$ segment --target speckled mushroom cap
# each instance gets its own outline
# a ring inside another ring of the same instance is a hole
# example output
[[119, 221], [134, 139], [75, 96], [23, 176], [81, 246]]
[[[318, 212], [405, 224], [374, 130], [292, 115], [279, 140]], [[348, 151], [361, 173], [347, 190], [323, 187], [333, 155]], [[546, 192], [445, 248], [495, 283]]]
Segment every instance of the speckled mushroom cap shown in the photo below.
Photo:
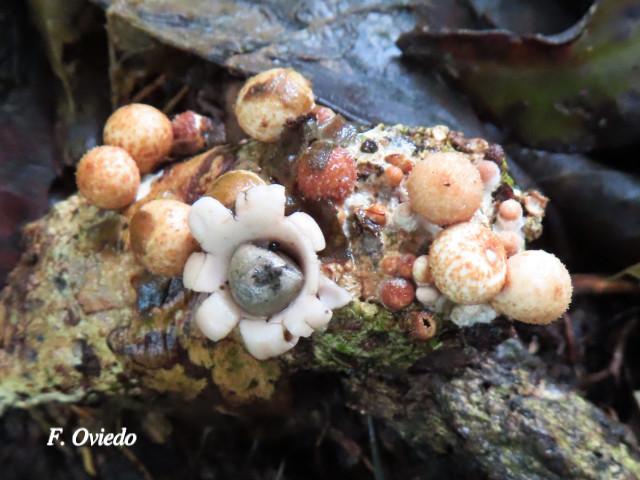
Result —
[[179, 201], [170, 199], [156, 199], [145, 204], [134, 214], [129, 227], [131, 246], [137, 260], [151, 272], [159, 275], [170, 276], [177, 276], [181, 274], [188, 258], [197, 248], [197, 243], [191, 234], [188, 225], [188, 217], [191, 206]]
[[437, 288], [454, 302], [461, 304], [477, 304], [486, 302], [492, 298], [501, 290], [506, 278], [506, 254], [501, 241], [493, 232], [483, 225], [475, 223], [462, 223], [446, 229], [439, 233], [432, 244], [429, 253], [428, 262], [431, 273]]
[[[203, 334], [214, 341], [223, 338], [238, 324], [247, 350], [256, 358], [263, 359], [278, 355], [294, 347], [300, 336], [307, 337], [317, 330], [324, 330], [331, 318], [333, 309], [344, 305], [351, 300], [350, 294], [320, 274], [320, 264], [315, 252], [325, 248], [324, 236], [314, 219], [305, 213], [298, 212], [285, 217], [285, 188], [280, 185], [266, 185], [254, 187], [239, 194], [236, 201], [235, 215], [218, 201], [210, 197], [203, 197], [192, 206], [189, 221], [191, 231], [205, 252], [192, 254], [184, 268], [183, 282], [186, 287], [199, 292], [212, 293], [196, 311], [196, 321]], [[299, 293], [287, 307], [271, 316], [257, 316], [242, 309], [234, 300], [227, 286], [231, 258], [239, 246], [258, 241], [278, 242], [282, 249], [296, 259], [304, 275], [304, 282]]]
[[253, 138], [265, 142], [274, 142], [278, 140], [287, 123], [310, 112], [315, 105], [313, 92], [309, 81], [297, 72], [287, 68], [278, 68], [268, 70], [248, 79], [239, 93], [235, 106], [235, 111], [238, 122], [243, 131]]
[[563, 263], [554, 255], [541, 250], [531, 250], [519, 253], [509, 258], [507, 265], [507, 276], [504, 288], [492, 301], [492, 306], [501, 313], [511, 318], [522, 322], [536, 324], [546, 324], [550, 323], [562, 315], [568, 308], [571, 301], [572, 287], [570, 275]]
[[428, 154], [424, 159], [416, 164], [408, 178], [407, 185], [412, 210], [431, 222], [440, 225], [449, 225], [469, 220], [481, 206], [484, 186], [479, 172], [466, 155], [456, 152], [438, 152]]
[[173, 142], [173, 128], [170, 120], [163, 112], [149, 105], [134, 103], [119, 108], [108, 118], [103, 131], [104, 144], [118, 146], [124, 149], [134, 158], [142, 174], [147, 173], [166, 158], [170, 153]]
[[104, 209], [118, 209], [126, 207], [135, 200], [137, 191], [140, 184], [140, 174], [134, 161], [126, 151], [118, 147], [108, 146], [99, 146], [88, 151], [80, 160], [76, 173], [76, 180], [79, 191], [92, 204]]

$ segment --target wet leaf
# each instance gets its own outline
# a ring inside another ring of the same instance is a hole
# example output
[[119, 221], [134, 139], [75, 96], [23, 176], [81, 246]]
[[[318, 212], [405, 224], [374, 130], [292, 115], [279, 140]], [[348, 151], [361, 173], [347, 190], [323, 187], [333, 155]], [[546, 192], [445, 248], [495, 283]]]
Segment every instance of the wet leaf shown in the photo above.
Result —
[[506, 29], [519, 34], [555, 34], [568, 28], [577, 20], [573, 11], [567, 7], [566, 2], [559, 2], [555, 0], [469, 0], [470, 7], [478, 18], [482, 19], [494, 28]]
[[547, 232], [567, 239], [566, 251], [560, 252], [569, 262], [574, 271], [599, 271], [613, 273], [640, 261], [640, 179], [636, 176], [601, 166], [583, 155], [560, 154], [526, 149], [509, 149], [510, 154], [552, 200], [550, 204], [550, 216], [556, 210], [561, 220], [554, 226], [545, 220], [546, 229], [561, 229], [563, 232]]
[[601, 0], [573, 27], [555, 36], [533, 35], [520, 35], [504, 30], [474, 31], [470, 30], [440, 31], [422, 27], [402, 36], [397, 43], [407, 57], [433, 61], [453, 78], [464, 91], [469, 94], [480, 110], [497, 121], [520, 141], [532, 146], [569, 151], [584, 151], [599, 148], [628, 145], [637, 140], [640, 130], [640, 9], [636, 0]]
[[166, 44], [197, 55], [246, 76], [274, 66], [292, 66], [312, 79], [315, 93], [321, 101], [349, 117], [367, 123], [387, 122], [414, 125], [446, 124], [472, 135], [481, 135], [482, 128], [464, 99], [454, 93], [434, 75], [402, 62], [395, 41], [402, 32], [409, 30], [416, 24], [416, 7], [420, 2], [407, 0], [361, 1], [350, 0], [326, 2], [322, 1], [296, 2], [277, 0], [266, 3], [254, 0], [212, 2], [204, 0], [185, 2], [170, 0], [139, 2], [131, 0], [105, 1], [99, 3], [107, 8], [110, 21], [118, 19]]
[[47, 192], [56, 170], [53, 142], [53, 126], [50, 119], [51, 99], [48, 95], [48, 86], [52, 80], [46, 68], [46, 60], [40, 53], [32, 37], [28, 35], [26, 9], [10, 3], [2, 3], [0, 7], [0, 96], [0, 172], [0, 287], [4, 284], [5, 277], [15, 264], [21, 254], [19, 227], [25, 222], [44, 214], [48, 204]]

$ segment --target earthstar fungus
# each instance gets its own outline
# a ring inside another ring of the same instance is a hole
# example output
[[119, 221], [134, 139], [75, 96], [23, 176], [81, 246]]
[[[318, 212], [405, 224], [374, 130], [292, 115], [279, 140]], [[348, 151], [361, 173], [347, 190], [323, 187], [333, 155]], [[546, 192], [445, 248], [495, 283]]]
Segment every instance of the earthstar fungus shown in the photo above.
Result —
[[[352, 299], [350, 294], [320, 273], [320, 263], [316, 253], [325, 248], [325, 239], [315, 219], [300, 211], [285, 217], [285, 187], [273, 184], [254, 187], [239, 194], [235, 204], [235, 215], [220, 202], [210, 197], [203, 197], [193, 204], [189, 217], [190, 230], [204, 251], [192, 254], [185, 265], [183, 279], [185, 287], [196, 291], [210, 294], [199, 307], [195, 315], [196, 322], [205, 336], [215, 341], [225, 338], [237, 325], [248, 352], [258, 359], [264, 359], [280, 355], [295, 346], [300, 337], [309, 337], [314, 331], [325, 330], [332, 316], [332, 310], [346, 305]], [[267, 287], [273, 287], [273, 296], [279, 299], [277, 303], [291, 295], [293, 299], [281, 309], [282, 305], [261, 304], [265, 283], [260, 281], [261, 276], [267, 277]], [[293, 277], [285, 281], [280, 275], [285, 264]], [[303, 274], [302, 285], [297, 285], [296, 269]], [[277, 258], [267, 258], [271, 253], [268, 246], [275, 246]], [[256, 285], [245, 285], [245, 292], [238, 285], [251, 280]], [[255, 264], [253, 270], [247, 262], [252, 256]], [[299, 288], [295, 296], [290, 293]], [[290, 290], [285, 284], [294, 285]]]

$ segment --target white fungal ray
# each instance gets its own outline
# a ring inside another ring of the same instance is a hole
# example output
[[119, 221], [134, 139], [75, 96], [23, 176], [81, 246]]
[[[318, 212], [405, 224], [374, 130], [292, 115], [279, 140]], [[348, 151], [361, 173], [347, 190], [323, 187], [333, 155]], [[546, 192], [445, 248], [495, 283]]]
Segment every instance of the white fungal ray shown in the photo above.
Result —
[[185, 287], [197, 292], [210, 293], [214, 292], [223, 284], [225, 280], [223, 276], [224, 267], [221, 263], [220, 259], [209, 254], [198, 252], [192, 254], [186, 262], [183, 274], [183, 282]]
[[323, 276], [320, 276], [320, 284], [318, 293], [320, 301], [329, 309], [333, 309], [341, 307], [347, 304], [351, 301], [351, 295], [344, 289], [340, 287], [334, 282]]
[[326, 246], [324, 236], [319, 226], [311, 216], [303, 212], [295, 212], [288, 217], [287, 220], [295, 225], [299, 229], [308, 236], [311, 241], [315, 251], [322, 251]]
[[287, 333], [282, 324], [278, 323], [272, 323], [247, 320], [242, 320], [239, 327], [245, 346], [250, 354], [259, 360], [263, 360], [281, 355], [292, 348], [297, 344], [299, 337], [293, 336], [287, 339]]
[[198, 326], [204, 335], [208, 338], [215, 341], [219, 340], [227, 336], [240, 321], [242, 313], [233, 301], [227, 291], [216, 291], [209, 296], [200, 306], [196, 312], [195, 318]]
[[[183, 280], [185, 287], [200, 292], [212, 293], [196, 311], [196, 322], [204, 335], [214, 341], [226, 337], [238, 323], [241, 336], [249, 352], [259, 360], [279, 355], [294, 347], [300, 337], [308, 337], [315, 331], [325, 330], [331, 318], [333, 309], [342, 307], [351, 301], [351, 294], [320, 274], [320, 264], [316, 252], [325, 248], [326, 243], [322, 232], [312, 216], [299, 212], [285, 217], [285, 190], [282, 185], [258, 185], [240, 194], [236, 200], [236, 215], [212, 197], [204, 197], [193, 204], [189, 217], [189, 225], [192, 233], [205, 252], [193, 253], [185, 265]], [[248, 242], [277, 241], [282, 249], [296, 258], [304, 275], [304, 283], [300, 291], [287, 307], [269, 318], [252, 316], [234, 301], [227, 284], [231, 257], [238, 247]]]

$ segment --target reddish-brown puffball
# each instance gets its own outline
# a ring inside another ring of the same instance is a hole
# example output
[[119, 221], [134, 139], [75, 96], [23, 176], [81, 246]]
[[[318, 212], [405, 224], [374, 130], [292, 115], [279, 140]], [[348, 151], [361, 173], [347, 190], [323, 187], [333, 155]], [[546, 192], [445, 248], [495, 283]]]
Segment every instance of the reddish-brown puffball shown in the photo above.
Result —
[[433, 223], [440, 225], [448, 225], [469, 220], [481, 205], [483, 192], [483, 184], [478, 170], [470, 161], [466, 155], [455, 152], [440, 152], [430, 154], [423, 160], [416, 164], [408, 178], [407, 185], [412, 210]]
[[414, 311], [409, 314], [409, 319], [412, 338], [422, 341], [426, 341], [434, 337], [437, 332], [437, 323], [432, 313], [424, 311]]
[[404, 178], [404, 175], [402, 171], [399, 167], [391, 165], [385, 169], [385, 178], [389, 186], [394, 187], [399, 186]]
[[493, 308], [512, 319], [531, 324], [546, 324], [550, 323], [562, 315], [568, 308], [571, 301], [572, 287], [570, 275], [563, 263], [556, 256], [541, 250], [531, 250], [519, 253], [509, 258], [507, 264], [507, 278], [503, 289], [492, 301]]
[[134, 202], [140, 182], [140, 174], [135, 162], [127, 152], [121, 148], [109, 146], [98, 146], [89, 151], [81, 158], [76, 171], [76, 180], [79, 191], [91, 203], [101, 208], [110, 209], [121, 209]]
[[323, 125], [337, 115], [332, 109], [320, 105], [316, 105], [310, 112], [315, 116], [316, 120], [319, 125]]
[[185, 111], [173, 117], [172, 122], [173, 138], [172, 153], [176, 155], [193, 155], [203, 150], [212, 143], [224, 142], [224, 127], [220, 126], [214, 132], [214, 125], [211, 119], [205, 116], [196, 113], [192, 111]]
[[131, 247], [137, 259], [146, 269], [155, 274], [167, 276], [177, 276], [182, 275], [184, 266], [189, 256], [198, 248], [198, 244], [191, 234], [188, 224], [189, 205], [175, 200], [161, 199], [151, 201], [142, 206], [132, 218], [130, 226], [130, 235]]
[[410, 173], [414, 166], [414, 163], [406, 156], [402, 154], [398, 153], [393, 153], [395, 154], [390, 154], [385, 157], [384, 160], [391, 165], [400, 168], [404, 174]]
[[354, 190], [357, 174], [355, 161], [346, 149], [335, 146], [329, 142], [316, 141], [299, 157], [297, 168], [297, 185], [305, 198], [313, 200], [328, 199], [336, 201], [342, 201]]
[[380, 298], [385, 307], [392, 311], [400, 310], [410, 305], [413, 301], [415, 297], [415, 289], [412, 283], [402, 278], [395, 278], [393, 279], [383, 281], [380, 288]]
[[309, 81], [293, 69], [277, 68], [268, 70], [248, 79], [240, 91], [235, 106], [235, 112], [239, 125], [246, 134], [255, 139], [265, 142], [274, 142], [278, 140], [288, 122], [292, 122], [299, 117], [309, 113], [315, 105], [313, 92]]
[[172, 125], [168, 117], [159, 110], [149, 105], [134, 103], [119, 108], [108, 119], [103, 132], [103, 139], [105, 144], [121, 147], [127, 151], [136, 162], [141, 173], [147, 173], [152, 170], [169, 155], [173, 142], [173, 132]]
[[380, 265], [384, 273], [388, 275], [401, 277], [407, 279], [411, 279], [413, 275], [413, 266], [416, 259], [416, 256], [412, 254], [391, 254], [385, 256], [382, 260]]

